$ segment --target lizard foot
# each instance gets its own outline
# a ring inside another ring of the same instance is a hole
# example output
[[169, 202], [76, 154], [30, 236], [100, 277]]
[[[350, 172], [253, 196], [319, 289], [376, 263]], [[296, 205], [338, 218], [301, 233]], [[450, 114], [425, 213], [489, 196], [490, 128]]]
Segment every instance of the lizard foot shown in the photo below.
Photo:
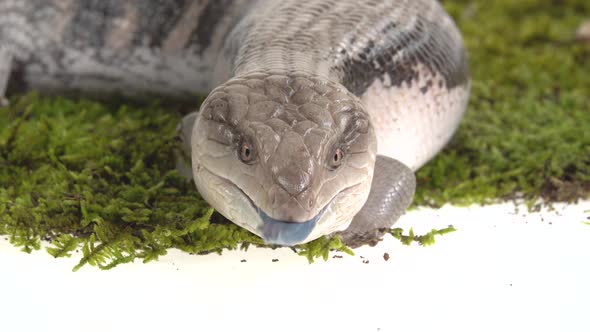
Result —
[[380, 241], [386, 230], [392, 226], [406, 210], [412, 201], [414, 195], [416, 183], [414, 173], [406, 166], [400, 162], [391, 158], [379, 155], [376, 161], [374, 175], [370, 192], [366, 203], [353, 219], [350, 226], [345, 230], [339, 233], [344, 243], [349, 246], [354, 248], [366, 244], [375, 245]]

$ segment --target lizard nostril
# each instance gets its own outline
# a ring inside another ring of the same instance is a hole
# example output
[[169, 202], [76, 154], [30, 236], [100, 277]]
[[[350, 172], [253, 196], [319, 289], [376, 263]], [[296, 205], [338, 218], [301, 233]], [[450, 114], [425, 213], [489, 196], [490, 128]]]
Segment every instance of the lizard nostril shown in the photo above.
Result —
[[309, 199], [308, 204], [309, 208], [312, 208], [314, 205], [315, 202], [315, 198], [312, 194]]

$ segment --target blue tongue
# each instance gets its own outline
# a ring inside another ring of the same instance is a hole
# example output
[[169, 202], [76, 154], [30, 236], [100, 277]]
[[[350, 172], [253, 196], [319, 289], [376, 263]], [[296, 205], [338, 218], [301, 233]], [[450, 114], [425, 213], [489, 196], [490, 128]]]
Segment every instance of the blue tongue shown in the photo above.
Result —
[[260, 227], [264, 241], [268, 244], [274, 244], [288, 246], [293, 246], [302, 243], [309, 235], [313, 230], [322, 214], [320, 213], [310, 220], [303, 222], [286, 222], [272, 218], [263, 211], [259, 209], [259, 214], [264, 224]]

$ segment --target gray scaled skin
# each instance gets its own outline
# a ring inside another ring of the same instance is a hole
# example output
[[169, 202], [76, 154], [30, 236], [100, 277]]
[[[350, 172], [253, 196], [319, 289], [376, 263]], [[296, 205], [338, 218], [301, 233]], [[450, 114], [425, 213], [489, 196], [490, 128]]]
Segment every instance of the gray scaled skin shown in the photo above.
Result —
[[414, 172], [440, 151], [455, 132], [466, 107], [470, 83], [465, 52], [458, 29], [436, 0], [251, 0], [103, 1], [85, 0], [0, 0], [0, 96], [35, 89], [45, 94], [68, 94], [107, 98], [118, 96], [143, 99], [153, 96], [172, 102], [194, 100], [196, 95], [210, 93], [198, 113], [189, 114], [178, 127], [184, 145], [193, 160], [190, 166], [179, 164], [179, 168], [194, 180], [201, 195], [224, 216], [273, 244], [290, 245], [305, 243], [323, 235], [338, 234], [351, 246], [376, 243], [387, 229], [402, 215], [412, 199], [415, 188]]

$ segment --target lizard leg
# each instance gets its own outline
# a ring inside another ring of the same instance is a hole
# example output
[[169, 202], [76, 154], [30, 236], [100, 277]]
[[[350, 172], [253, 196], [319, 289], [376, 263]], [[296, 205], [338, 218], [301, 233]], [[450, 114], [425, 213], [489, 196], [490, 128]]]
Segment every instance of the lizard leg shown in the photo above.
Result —
[[339, 234], [346, 245], [353, 247], [357, 247], [366, 244], [374, 245], [380, 241], [386, 229], [391, 227], [405, 211], [412, 201], [415, 191], [416, 182], [414, 173], [408, 167], [394, 159], [379, 155], [377, 157], [371, 189], [367, 201], [363, 207], [353, 219], [350, 226]]
[[177, 133], [177, 137], [180, 142], [180, 151], [177, 151], [176, 160], [176, 168], [182, 176], [189, 180], [193, 178], [191, 158], [191, 142], [192, 130], [196, 120], [198, 113], [196, 112], [192, 112], [187, 115], [181, 120], [176, 129]]
[[8, 106], [8, 100], [6, 97], [6, 90], [8, 85], [8, 81], [10, 76], [13, 63], [13, 59], [11, 54], [5, 48], [0, 45], [0, 107]]

